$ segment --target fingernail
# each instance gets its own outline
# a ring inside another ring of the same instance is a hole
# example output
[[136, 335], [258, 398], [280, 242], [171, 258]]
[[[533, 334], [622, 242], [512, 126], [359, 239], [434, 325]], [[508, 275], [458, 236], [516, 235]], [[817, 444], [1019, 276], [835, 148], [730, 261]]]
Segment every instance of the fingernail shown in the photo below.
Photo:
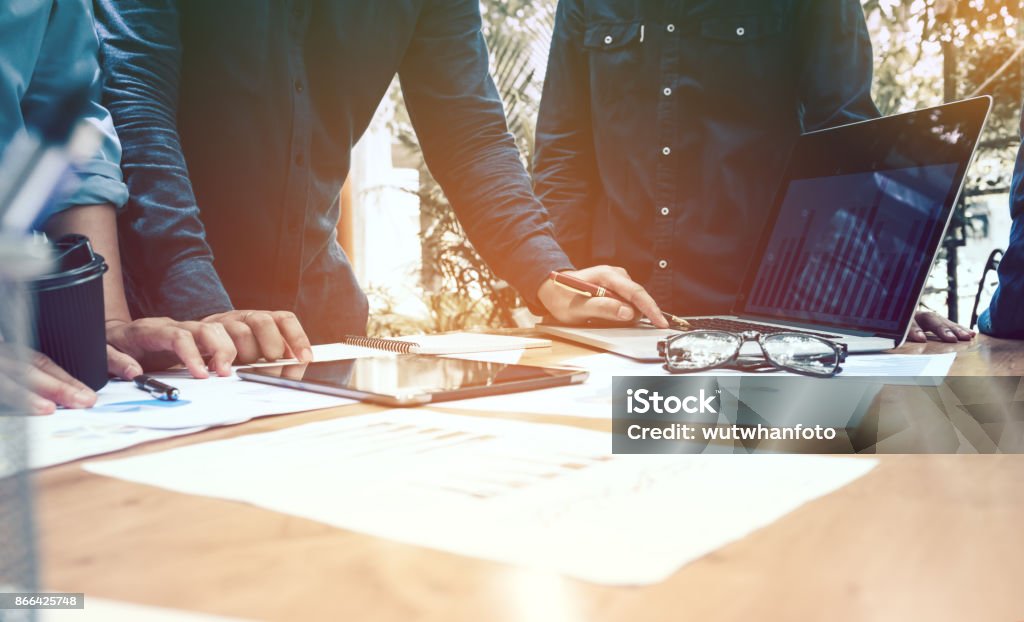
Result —
[[302, 348], [300, 355], [300, 361], [305, 362], [311, 362], [313, 359], [313, 351], [309, 348]]
[[628, 320], [632, 318], [633, 314], [631, 310], [627, 307], [621, 306], [617, 312], [617, 317], [622, 320]]
[[132, 366], [127, 369], [126, 372], [127, 379], [130, 380], [138, 376], [143, 374], [141, 367]]
[[81, 390], [72, 395], [71, 404], [69, 405], [79, 408], [84, 408], [89, 407], [95, 402], [95, 395], [92, 391], [86, 390]]
[[952, 330], [947, 329], [946, 331], [945, 329], [945, 334], [948, 336], [954, 336], [954, 334]]
[[30, 394], [29, 399], [29, 405], [31, 412], [35, 415], [48, 415], [54, 413], [56, 410], [56, 404], [51, 401], [34, 394]]

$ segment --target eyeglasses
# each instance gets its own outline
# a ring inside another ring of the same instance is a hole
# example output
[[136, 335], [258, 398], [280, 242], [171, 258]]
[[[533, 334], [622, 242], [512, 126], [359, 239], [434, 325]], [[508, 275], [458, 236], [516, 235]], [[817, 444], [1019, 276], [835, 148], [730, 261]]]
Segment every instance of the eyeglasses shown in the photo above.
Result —
[[[769, 367], [803, 375], [826, 378], [835, 376], [841, 369], [841, 364], [846, 360], [847, 352], [845, 344], [837, 343], [811, 335], [792, 332], [775, 333], [765, 335], [755, 331], [736, 333], [723, 331], [698, 330], [679, 333], [658, 342], [658, 352], [665, 360], [664, 368], [673, 373], [691, 373], [730, 366], [749, 370]], [[754, 341], [760, 346], [763, 359], [740, 358], [740, 353], [743, 343]]]

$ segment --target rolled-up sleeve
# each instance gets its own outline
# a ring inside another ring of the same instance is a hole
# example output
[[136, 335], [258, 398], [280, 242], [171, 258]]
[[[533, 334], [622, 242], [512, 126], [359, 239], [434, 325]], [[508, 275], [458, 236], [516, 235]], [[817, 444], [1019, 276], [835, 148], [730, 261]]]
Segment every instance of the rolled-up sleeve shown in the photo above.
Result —
[[59, 210], [81, 205], [111, 204], [120, 208], [126, 203], [129, 194], [120, 170], [121, 148], [109, 112], [99, 103], [101, 98], [101, 76], [97, 58], [98, 46], [96, 34], [93, 28], [93, 12], [88, 0], [74, 0], [54, 3], [30, 83], [21, 101], [27, 122], [31, 123], [34, 111], [51, 111], [54, 101], [89, 84], [92, 98], [83, 114], [83, 120], [95, 126], [102, 135], [101, 148], [94, 156], [76, 167], [77, 182], [66, 197], [55, 207]]
[[103, 142], [100, 150], [94, 157], [76, 167], [75, 172], [78, 182], [74, 190], [63, 204], [68, 206], [83, 205], [111, 204], [118, 208], [122, 208], [128, 200], [128, 189], [123, 180], [120, 164], [121, 148], [108, 112], [98, 104], [92, 104], [86, 120], [102, 131]]
[[500, 96], [489, 74], [488, 55], [483, 37], [479, 3], [475, 0], [435, 0], [426, 6], [399, 72], [403, 94], [428, 167], [441, 186], [473, 244], [499, 277], [511, 282], [532, 308], [539, 309], [535, 294], [550, 271], [573, 267], [554, 236], [547, 212], [534, 195], [513, 136], [509, 133]]
[[97, 25], [100, 36], [101, 64], [105, 74], [103, 102], [110, 111], [124, 148], [122, 167], [131, 196], [119, 219], [119, 231], [134, 312], [146, 315], [163, 315], [178, 319], [196, 319], [232, 308], [230, 299], [216, 271], [189, 177], [177, 129], [177, 111], [181, 56], [178, 3], [174, 0], [95, 0]]

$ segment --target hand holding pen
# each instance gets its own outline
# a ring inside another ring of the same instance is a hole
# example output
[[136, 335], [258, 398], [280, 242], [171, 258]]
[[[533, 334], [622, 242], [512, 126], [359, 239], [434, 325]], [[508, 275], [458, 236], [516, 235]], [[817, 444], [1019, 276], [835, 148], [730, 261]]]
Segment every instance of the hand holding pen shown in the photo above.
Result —
[[557, 321], [572, 324], [581, 324], [593, 319], [622, 322], [637, 320], [637, 310], [658, 328], [669, 328], [669, 322], [652, 297], [621, 268], [606, 266], [597, 266], [576, 271], [553, 272], [537, 292], [540, 300]]

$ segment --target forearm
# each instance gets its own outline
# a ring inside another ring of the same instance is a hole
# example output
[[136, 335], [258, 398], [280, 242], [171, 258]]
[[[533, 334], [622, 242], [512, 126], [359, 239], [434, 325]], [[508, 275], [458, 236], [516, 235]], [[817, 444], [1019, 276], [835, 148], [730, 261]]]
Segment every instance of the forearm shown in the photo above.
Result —
[[588, 57], [583, 50], [584, 26], [583, 8], [578, 0], [561, 0], [558, 5], [536, 131], [536, 151], [533, 174], [534, 190], [551, 217], [557, 240], [577, 265], [590, 264], [590, 241], [594, 207], [601, 188], [593, 139]]
[[426, 5], [400, 71], [403, 93], [428, 166], [447, 196], [472, 242], [499, 276], [509, 281], [531, 303], [548, 270], [571, 267], [571, 263], [556, 241], [548, 215], [533, 193], [531, 183], [506, 123], [502, 104], [490, 75], [478, 3], [472, 0], [435, 0]]
[[55, 239], [71, 233], [83, 235], [89, 238], [95, 251], [105, 259], [108, 269], [103, 278], [105, 315], [107, 320], [131, 321], [124, 290], [116, 223], [116, 211], [112, 205], [86, 205], [69, 208], [51, 217], [45, 228], [47, 235]]
[[173, 0], [96, 0], [97, 29], [101, 32], [103, 68], [107, 78], [104, 84], [104, 101], [112, 116], [123, 147], [122, 169], [131, 196], [121, 215], [120, 244], [133, 263], [126, 267], [134, 299], [145, 314], [167, 316], [184, 321], [231, 309], [231, 302], [216, 272], [190, 180], [177, 127], [177, 108], [182, 52], [179, 22], [179, 3]]

